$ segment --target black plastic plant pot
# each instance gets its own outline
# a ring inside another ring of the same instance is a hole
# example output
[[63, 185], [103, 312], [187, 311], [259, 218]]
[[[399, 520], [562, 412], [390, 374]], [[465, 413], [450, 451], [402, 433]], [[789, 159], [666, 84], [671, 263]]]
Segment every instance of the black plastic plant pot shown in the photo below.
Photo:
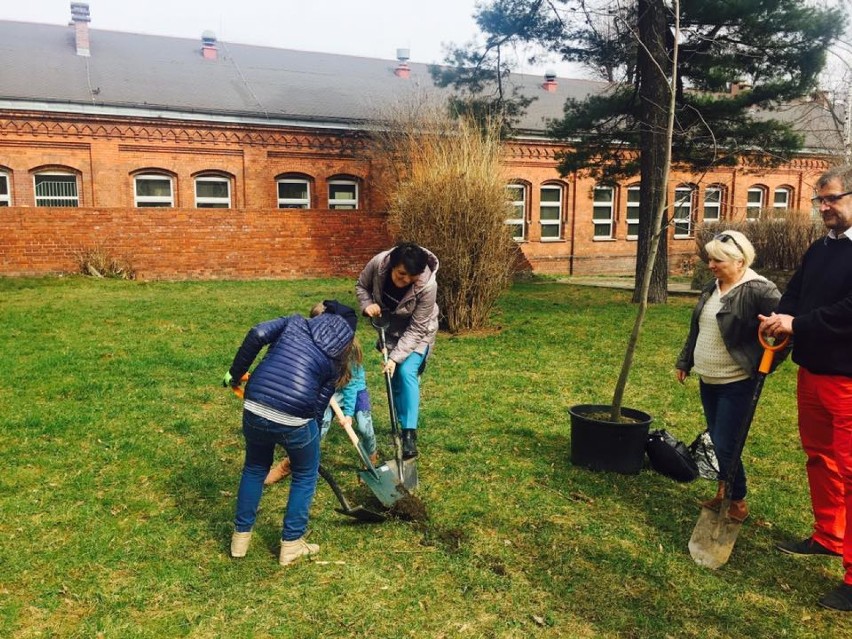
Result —
[[608, 416], [611, 409], [609, 405], [577, 405], [569, 409], [571, 424], [571, 463], [591, 470], [613, 472], [624, 474], [638, 474], [643, 466], [644, 462], [645, 449], [652, 417], [646, 413], [628, 408], [622, 408], [622, 416], [634, 421], [619, 423], [600, 419], [601, 414]]

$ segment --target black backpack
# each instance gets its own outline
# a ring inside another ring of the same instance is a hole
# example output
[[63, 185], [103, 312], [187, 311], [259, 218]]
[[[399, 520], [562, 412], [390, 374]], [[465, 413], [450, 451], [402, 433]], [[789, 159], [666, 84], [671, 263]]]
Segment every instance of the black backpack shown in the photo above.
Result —
[[646, 445], [646, 450], [651, 466], [656, 472], [680, 482], [691, 482], [699, 476], [699, 468], [686, 445], [675, 438], [664, 429], [650, 431]]

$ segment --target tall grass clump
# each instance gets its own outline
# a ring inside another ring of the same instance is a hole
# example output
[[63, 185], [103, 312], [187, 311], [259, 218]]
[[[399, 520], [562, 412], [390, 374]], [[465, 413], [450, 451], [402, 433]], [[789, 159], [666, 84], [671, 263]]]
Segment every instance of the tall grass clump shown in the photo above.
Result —
[[438, 107], [400, 110], [386, 120], [382, 131], [374, 135], [374, 151], [382, 177], [380, 181], [389, 205], [390, 221], [400, 240], [415, 242], [433, 251], [440, 259], [438, 301], [444, 316], [445, 328], [454, 333], [484, 327], [487, 323], [490, 311], [500, 295], [509, 286], [518, 256], [518, 248], [505, 221], [511, 215], [501, 163], [500, 124], [495, 121], [477, 124], [470, 118], [453, 119]]
[[782, 214], [775, 211], [763, 211], [759, 219], [748, 221], [729, 221], [704, 225], [697, 229], [695, 239], [698, 253], [702, 260], [693, 279], [693, 287], [697, 288], [712, 279], [712, 275], [706, 267], [707, 256], [704, 250], [705, 244], [712, 239], [714, 235], [726, 230], [737, 230], [746, 235], [755, 247], [756, 255], [753, 268], [774, 281], [783, 289], [789, 278], [799, 265], [805, 252], [812, 242], [825, 234], [825, 228], [821, 219], [813, 217], [809, 211], [786, 211]]

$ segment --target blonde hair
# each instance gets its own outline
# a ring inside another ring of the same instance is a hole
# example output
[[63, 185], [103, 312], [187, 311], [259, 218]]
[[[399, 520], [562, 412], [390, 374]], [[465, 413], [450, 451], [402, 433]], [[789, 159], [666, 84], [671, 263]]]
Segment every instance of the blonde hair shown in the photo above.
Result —
[[752, 244], [744, 234], [738, 231], [732, 230], [726, 230], [718, 233], [710, 241], [705, 244], [704, 249], [710, 259], [723, 262], [730, 261], [743, 261], [744, 268], [750, 267], [755, 258], [755, 250]]
[[[363, 351], [357, 337], [354, 333], [351, 341], [341, 354], [339, 359], [340, 363], [341, 373], [335, 385], [336, 389], [341, 389], [347, 385], [351, 380], [352, 376], [352, 367], [361, 365], [363, 361]], [[317, 317], [325, 312], [325, 306], [324, 302], [318, 302], [311, 308], [310, 313], [311, 318]]]

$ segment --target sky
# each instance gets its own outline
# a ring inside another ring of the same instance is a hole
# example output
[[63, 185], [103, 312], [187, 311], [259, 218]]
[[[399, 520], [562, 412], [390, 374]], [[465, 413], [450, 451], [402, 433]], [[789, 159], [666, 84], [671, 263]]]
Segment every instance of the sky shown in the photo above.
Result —
[[[394, 60], [398, 48], [409, 48], [412, 62], [441, 63], [444, 58], [443, 45], [447, 43], [464, 44], [474, 39], [479, 31], [473, 18], [476, 0], [89, 0], [91, 20], [89, 28], [200, 39], [203, 30], [213, 30], [219, 39], [228, 42]], [[1, 0], [0, 19], [63, 25], [70, 21], [70, 0]], [[523, 64], [515, 70], [523, 73], [542, 74], [552, 68], [561, 77], [583, 77], [583, 71], [574, 65], [553, 58], [535, 65]]]

